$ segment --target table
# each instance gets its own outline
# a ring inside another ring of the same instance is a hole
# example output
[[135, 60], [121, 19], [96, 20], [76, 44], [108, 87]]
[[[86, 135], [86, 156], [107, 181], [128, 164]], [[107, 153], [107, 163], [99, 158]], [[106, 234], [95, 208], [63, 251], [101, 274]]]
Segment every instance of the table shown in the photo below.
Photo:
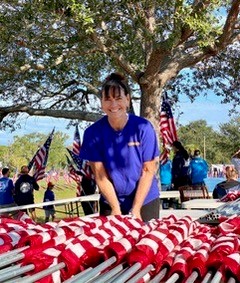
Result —
[[181, 218], [185, 216], [189, 216], [192, 217], [193, 220], [195, 220], [209, 213], [207, 210], [193, 210], [179, 209], [173, 210], [175, 209], [163, 209], [165, 210], [160, 210], [160, 218], [167, 217], [171, 215], [173, 215], [177, 217], [177, 218]]
[[160, 199], [173, 198], [178, 198], [178, 199], [180, 198], [180, 194], [179, 191], [175, 190], [176, 191], [160, 191]]
[[193, 199], [188, 201], [182, 202], [182, 208], [189, 209], [193, 209], [191, 208], [198, 209], [213, 209], [217, 208], [222, 205], [227, 203], [218, 201], [218, 199]]
[[[19, 206], [15, 206], [6, 208], [0, 208], [0, 214], [4, 213], [8, 213], [21, 210], [21, 209], [38, 208], [42, 208], [43, 206], [50, 205], [56, 205], [54, 206], [64, 205], [65, 207], [65, 214], [73, 216], [75, 214], [80, 215], [78, 207], [79, 203], [86, 201], [98, 201], [100, 195], [98, 194], [93, 194], [91, 195], [83, 196], [74, 198], [64, 199], [46, 202], [32, 204]], [[73, 211], [77, 210], [76, 211], [76, 212]]]

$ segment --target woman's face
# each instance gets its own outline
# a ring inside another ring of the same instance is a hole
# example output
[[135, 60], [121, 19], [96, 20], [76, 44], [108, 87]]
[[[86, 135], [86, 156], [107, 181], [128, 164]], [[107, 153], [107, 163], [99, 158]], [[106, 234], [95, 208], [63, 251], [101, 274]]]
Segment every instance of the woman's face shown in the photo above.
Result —
[[123, 88], [113, 86], [109, 88], [108, 95], [106, 95], [103, 91], [101, 103], [102, 109], [108, 116], [110, 118], [116, 119], [118, 118], [125, 117], [128, 108], [130, 104], [130, 98], [128, 93], [127, 96], [126, 96]]

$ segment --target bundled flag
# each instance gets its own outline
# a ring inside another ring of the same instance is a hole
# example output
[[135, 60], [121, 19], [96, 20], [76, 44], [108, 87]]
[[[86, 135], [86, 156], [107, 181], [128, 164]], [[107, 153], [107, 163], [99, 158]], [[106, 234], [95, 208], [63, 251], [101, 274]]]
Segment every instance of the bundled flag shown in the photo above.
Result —
[[33, 176], [37, 182], [45, 177], [45, 171], [48, 159], [48, 155], [50, 146], [51, 144], [55, 129], [53, 129], [51, 133], [45, 142], [42, 147], [39, 148], [28, 165], [29, 172], [32, 168], [33, 172]]
[[74, 135], [73, 148], [72, 150], [71, 150], [67, 148], [68, 151], [70, 156], [73, 161], [73, 165], [69, 158], [68, 159], [68, 166], [71, 171], [70, 174], [74, 172], [73, 167], [74, 169], [74, 165], [76, 165], [77, 169], [74, 174], [83, 175], [90, 179], [94, 179], [94, 176], [88, 161], [87, 160], [83, 160], [79, 157], [81, 146], [81, 140], [77, 124], [76, 126]]
[[77, 155], [79, 155], [81, 147], [81, 141], [79, 131], [77, 124], [76, 126], [74, 135], [73, 148], [73, 153]]
[[170, 103], [165, 99], [164, 98], [161, 106], [160, 119], [160, 132], [162, 137], [163, 147], [163, 151], [160, 157], [160, 163], [162, 164], [166, 163], [169, 156], [169, 150], [168, 148], [173, 142], [177, 140], [177, 133], [173, 115], [171, 109]]
[[66, 155], [68, 169], [69, 173], [68, 174], [70, 178], [74, 180], [77, 184], [79, 184], [81, 180], [81, 178], [74, 166], [68, 156]]

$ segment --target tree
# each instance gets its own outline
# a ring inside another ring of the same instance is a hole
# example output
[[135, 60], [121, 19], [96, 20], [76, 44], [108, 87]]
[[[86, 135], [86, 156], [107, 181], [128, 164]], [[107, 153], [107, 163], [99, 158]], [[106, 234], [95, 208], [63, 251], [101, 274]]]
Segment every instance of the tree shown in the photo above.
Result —
[[225, 103], [230, 99], [238, 103], [239, 80], [235, 80], [239, 74], [239, 40], [240, 36], [239, 17], [240, 0], [202, 0], [176, 1], [150, 0], [145, 1], [127, 0], [108, 0], [104, 1], [92, 0], [85, 1], [69, 0], [50, 1], [40, 0], [22, 1], [12, 0], [10, 5], [7, 1], [2, 1], [0, 8], [1, 55], [0, 60], [0, 93], [3, 101], [0, 105], [0, 114], [1, 128], [11, 127], [13, 129], [18, 126], [17, 121], [20, 114], [46, 116], [93, 121], [102, 116], [99, 110], [99, 85], [106, 73], [115, 70], [123, 72], [130, 80], [134, 88], [140, 91], [137, 96], [133, 94], [133, 99], [140, 99], [140, 115], [150, 119], [157, 129], [162, 95], [164, 93], [177, 102], [179, 92], [184, 91], [192, 100], [204, 89], [216, 90], [216, 95], [222, 95]]
[[223, 160], [229, 160], [221, 151], [216, 144], [216, 142], [219, 138], [219, 133], [213, 130], [212, 126], [208, 126], [206, 120], [197, 120], [190, 123], [184, 126], [179, 127], [178, 135], [179, 139], [183, 144], [186, 149], [193, 154], [194, 149], [200, 149], [202, 157], [204, 157], [209, 164], [214, 163], [222, 163]]
[[227, 154], [228, 160], [226, 161], [230, 162], [231, 157], [240, 149], [240, 123], [240, 119], [239, 117], [237, 118], [231, 119], [229, 123], [220, 124], [220, 138], [216, 140], [216, 144], [219, 149], [222, 153], [222, 154], [226, 156]]
[[[27, 135], [21, 136], [15, 136], [12, 144], [7, 147], [7, 152], [6, 150], [3, 158], [9, 167], [13, 168], [18, 169], [23, 165], [28, 165], [28, 164], [36, 152], [39, 147], [43, 145], [46, 140], [48, 136], [43, 134], [36, 133], [32, 133]], [[59, 132], [55, 132], [50, 148], [49, 152], [49, 156], [47, 166], [48, 169], [55, 168], [59, 169], [60, 168], [64, 168], [67, 163], [63, 161], [66, 160], [65, 156], [67, 152], [65, 148], [65, 144], [68, 137], [66, 134]]]

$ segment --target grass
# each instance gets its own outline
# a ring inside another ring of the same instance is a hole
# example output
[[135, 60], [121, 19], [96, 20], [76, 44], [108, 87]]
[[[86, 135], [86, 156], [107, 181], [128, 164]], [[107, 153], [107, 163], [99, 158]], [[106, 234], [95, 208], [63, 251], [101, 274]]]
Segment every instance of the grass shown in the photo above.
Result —
[[[55, 194], [55, 200], [59, 200], [63, 199], [74, 198], [76, 197], [77, 187], [76, 183], [74, 181], [70, 184], [67, 184], [64, 179], [61, 177], [57, 180], [51, 180], [51, 182], [55, 184], [53, 191]], [[40, 187], [39, 191], [34, 191], [34, 197], [35, 203], [39, 203], [43, 202], [44, 193], [47, 187], [47, 183], [45, 179], [43, 179], [38, 182], [38, 183]], [[65, 207], [64, 205], [60, 205], [55, 207], [56, 211], [55, 218], [56, 216], [56, 220], [59, 220], [68, 217], [64, 212], [65, 212]], [[45, 214], [43, 209], [36, 208], [37, 222], [39, 223], [43, 223], [45, 218]], [[81, 204], [79, 208], [80, 212], [80, 215], [83, 215]]]

